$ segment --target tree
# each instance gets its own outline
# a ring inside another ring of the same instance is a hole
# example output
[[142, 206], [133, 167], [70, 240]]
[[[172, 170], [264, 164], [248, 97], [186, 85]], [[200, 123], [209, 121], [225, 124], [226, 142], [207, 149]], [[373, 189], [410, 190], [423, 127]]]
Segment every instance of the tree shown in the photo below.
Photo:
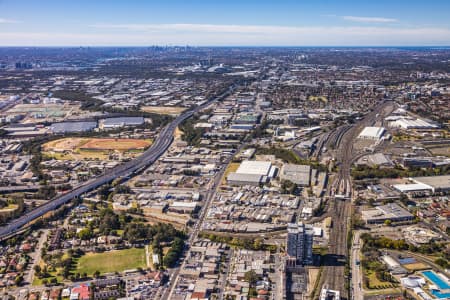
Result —
[[263, 248], [264, 244], [262, 239], [258, 238], [254, 240], [253, 247], [254, 250], [261, 250]]
[[107, 185], [103, 185], [98, 191], [98, 193], [101, 197], [102, 200], [107, 200], [108, 196], [110, 193], [111, 186], [108, 183]]
[[34, 268], [35, 273], [38, 275], [41, 273], [41, 267], [39, 265], [35, 265]]
[[184, 241], [181, 239], [177, 237], [178, 238], [175, 238], [171, 246], [171, 248], [165, 256], [164, 255], [163, 261], [163, 265], [166, 267], [173, 267], [177, 261], [181, 254], [184, 248]]
[[101, 233], [105, 234], [109, 234], [111, 230], [116, 230], [120, 228], [120, 223], [118, 215], [117, 215], [110, 209], [105, 209], [100, 212], [99, 229]]
[[365, 223], [359, 215], [353, 215], [352, 218], [352, 222], [353, 228], [363, 228], [365, 225]]
[[130, 187], [126, 185], [119, 185], [115, 187], [115, 192], [118, 194], [130, 194], [132, 191]]
[[249, 270], [251, 271], [247, 271], [244, 275], [244, 280], [248, 282], [249, 282], [250, 287], [253, 287], [256, 283], [258, 279], [258, 277], [255, 271], [253, 270]]
[[78, 237], [82, 240], [87, 240], [91, 238], [92, 238], [93, 234], [91, 230], [89, 228], [86, 228], [82, 229], [82, 230], [78, 232]]
[[100, 272], [97, 270], [96, 270], [93, 275], [95, 279], [96, 278], [99, 278], [100, 276]]
[[18, 286], [20, 286], [24, 279], [22, 274], [20, 274], [16, 276], [15, 279], [15, 284]]
[[434, 262], [438, 265], [446, 269], [447, 267], [448, 269], [448, 261], [446, 259], [442, 258], [437, 258]]
[[384, 221], [384, 225], [389, 226], [392, 224], [392, 221], [388, 219]]

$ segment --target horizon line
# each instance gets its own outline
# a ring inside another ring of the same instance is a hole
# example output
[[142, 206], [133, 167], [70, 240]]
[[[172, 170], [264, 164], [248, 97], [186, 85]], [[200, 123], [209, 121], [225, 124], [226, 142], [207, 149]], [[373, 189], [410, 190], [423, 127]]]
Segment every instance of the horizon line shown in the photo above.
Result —
[[450, 43], [449, 45], [188, 45], [172, 45], [155, 44], [151, 45], [38, 45], [0, 45], [0, 48], [114, 48], [136, 48], [159, 47], [181, 47], [204, 48], [389, 48], [402, 47], [411, 48], [415, 47], [430, 48], [443, 48], [450, 47]]

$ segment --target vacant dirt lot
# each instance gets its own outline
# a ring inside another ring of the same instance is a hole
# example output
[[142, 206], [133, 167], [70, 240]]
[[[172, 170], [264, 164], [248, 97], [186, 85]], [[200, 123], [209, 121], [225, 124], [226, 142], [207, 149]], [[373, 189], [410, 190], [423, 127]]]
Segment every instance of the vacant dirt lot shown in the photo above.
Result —
[[112, 152], [122, 155], [124, 157], [135, 157], [152, 144], [151, 140], [129, 139], [94, 138], [66, 138], [46, 143], [42, 147], [44, 154], [55, 159], [68, 160], [108, 160]]
[[48, 142], [43, 145], [42, 148], [45, 151], [61, 152], [68, 151], [72, 151], [76, 150], [79, 146], [85, 143], [89, 139], [77, 138], [64, 138], [57, 140]]
[[91, 139], [78, 148], [84, 150], [117, 150], [121, 151], [132, 150], [142, 150], [149, 146], [150, 146], [150, 142], [145, 140], [131, 139]]
[[178, 115], [187, 109], [184, 107], [176, 107], [156, 106], [145, 106], [141, 108], [141, 110], [146, 112], [159, 114]]

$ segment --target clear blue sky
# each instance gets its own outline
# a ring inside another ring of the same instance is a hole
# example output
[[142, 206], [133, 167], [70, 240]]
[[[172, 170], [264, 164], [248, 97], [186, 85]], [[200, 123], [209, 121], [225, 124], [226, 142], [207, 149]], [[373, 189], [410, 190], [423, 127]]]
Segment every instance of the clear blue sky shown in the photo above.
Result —
[[22, 45], [27, 46], [83, 46], [121, 45], [128, 46], [167, 45], [224, 45], [333, 46], [434, 45], [450, 45], [450, 0], [269, 0], [159, 0], [0, 0], [0, 46]]

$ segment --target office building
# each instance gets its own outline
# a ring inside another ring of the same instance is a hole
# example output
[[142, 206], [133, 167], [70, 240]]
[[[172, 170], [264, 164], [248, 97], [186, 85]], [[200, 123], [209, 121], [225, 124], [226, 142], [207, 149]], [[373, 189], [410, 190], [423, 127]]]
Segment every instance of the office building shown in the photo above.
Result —
[[304, 265], [308, 265], [312, 264], [313, 260], [313, 241], [314, 231], [312, 225], [300, 223], [292, 223], [288, 224], [287, 247], [287, 252], [290, 257], [295, 257], [298, 264]]

